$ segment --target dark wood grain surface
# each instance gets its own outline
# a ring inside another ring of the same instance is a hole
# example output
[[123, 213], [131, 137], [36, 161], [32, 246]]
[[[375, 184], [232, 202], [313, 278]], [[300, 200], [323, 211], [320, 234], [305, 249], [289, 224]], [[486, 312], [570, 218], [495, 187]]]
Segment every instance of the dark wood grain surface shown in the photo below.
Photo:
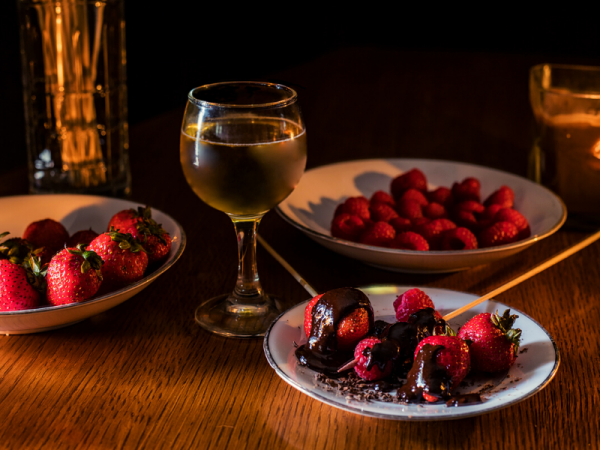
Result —
[[[546, 388], [526, 400], [502, 410], [467, 419], [437, 422], [410, 422], [368, 418], [339, 410], [312, 399], [283, 382], [266, 362], [261, 340], [227, 339], [208, 334], [194, 324], [193, 311], [200, 302], [233, 289], [237, 257], [233, 227], [227, 217], [203, 204], [186, 184], [179, 165], [179, 132], [183, 109], [175, 110], [131, 128], [132, 200], [158, 208], [175, 218], [188, 234], [188, 245], [180, 260], [149, 288], [117, 307], [72, 326], [40, 334], [0, 336], [0, 448], [14, 449], [27, 448], [285, 448], [412, 449], [597, 448], [600, 435], [599, 349], [600, 337], [600, 243], [595, 244], [501, 295], [496, 299], [528, 314], [548, 330], [558, 345], [562, 360], [557, 375]], [[307, 123], [309, 146], [308, 167], [358, 158], [417, 157], [467, 161], [525, 176], [533, 129], [527, 90], [528, 68], [542, 61], [537, 56], [463, 53], [435, 53], [358, 48], [340, 50], [299, 66], [272, 75], [272, 79], [297, 87]], [[587, 236], [587, 232], [564, 228], [522, 253], [493, 264], [451, 274], [411, 275], [379, 270], [332, 253], [313, 242], [270, 211], [261, 223], [260, 234], [319, 291], [342, 286], [384, 283], [445, 288], [482, 295]], [[308, 293], [260, 246], [257, 261], [264, 289], [294, 304], [308, 299]], [[0, 175], [0, 196], [26, 193], [25, 167]]]

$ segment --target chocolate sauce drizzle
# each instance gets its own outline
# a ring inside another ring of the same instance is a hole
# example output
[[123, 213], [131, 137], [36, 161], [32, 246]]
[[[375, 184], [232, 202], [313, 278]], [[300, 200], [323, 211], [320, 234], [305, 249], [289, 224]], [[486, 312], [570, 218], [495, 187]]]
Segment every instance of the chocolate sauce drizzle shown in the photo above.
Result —
[[411, 369], [408, 374], [407, 382], [402, 388], [398, 390], [398, 396], [401, 400], [409, 402], [420, 401], [423, 397], [423, 392], [438, 399], [450, 400], [450, 386], [451, 378], [446, 371], [444, 367], [438, 365], [436, 361], [436, 353], [445, 347], [441, 345], [435, 345], [425, 344], [417, 355]]
[[301, 365], [305, 365], [318, 372], [326, 374], [331, 377], [338, 377], [337, 369], [353, 357], [353, 350], [338, 350], [337, 345], [336, 333], [339, 321], [357, 309], [363, 308], [367, 311], [369, 320], [369, 335], [374, 329], [374, 313], [368, 297], [360, 290], [353, 288], [340, 288], [328, 291], [322, 296], [313, 307], [312, 312], [311, 332], [307, 343], [297, 348], [295, 353]]

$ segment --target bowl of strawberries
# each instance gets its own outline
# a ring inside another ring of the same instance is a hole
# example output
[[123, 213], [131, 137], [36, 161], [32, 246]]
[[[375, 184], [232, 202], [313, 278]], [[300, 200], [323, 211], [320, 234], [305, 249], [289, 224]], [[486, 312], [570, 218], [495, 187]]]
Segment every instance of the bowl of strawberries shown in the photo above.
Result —
[[126, 200], [84, 195], [35, 195], [0, 198], [0, 204], [4, 212], [0, 222], [0, 334], [24, 334], [45, 331], [69, 325], [105, 311], [127, 300], [148, 286], [176, 262], [185, 248], [186, 238], [183, 229], [172, 217], [158, 210]]
[[566, 220], [567, 212], [563, 201], [548, 189], [522, 177], [490, 168], [458, 162], [418, 159], [372, 159], [344, 162], [315, 168], [307, 171], [292, 194], [277, 207], [278, 213], [287, 221], [326, 248], [376, 267], [394, 271], [413, 273], [436, 273], [453, 272], [496, 261], [515, 254], [557, 231]]

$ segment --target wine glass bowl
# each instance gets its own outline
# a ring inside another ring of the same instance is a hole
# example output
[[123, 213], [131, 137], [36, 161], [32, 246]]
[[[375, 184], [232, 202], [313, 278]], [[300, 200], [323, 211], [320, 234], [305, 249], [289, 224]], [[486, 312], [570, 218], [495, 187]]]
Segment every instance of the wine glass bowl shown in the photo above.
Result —
[[181, 164], [187, 182], [199, 198], [212, 207], [227, 214], [233, 222], [238, 239], [238, 278], [233, 292], [211, 299], [199, 306], [196, 312], [196, 321], [207, 330], [226, 336], [245, 337], [262, 336], [270, 324], [284, 309], [279, 302], [262, 291], [256, 267], [256, 230], [263, 215], [287, 197], [299, 182], [306, 164], [306, 131], [294, 89], [279, 84], [256, 82], [226, 82], [202, 86], [190, 91], [181, 130], [180, 153]]

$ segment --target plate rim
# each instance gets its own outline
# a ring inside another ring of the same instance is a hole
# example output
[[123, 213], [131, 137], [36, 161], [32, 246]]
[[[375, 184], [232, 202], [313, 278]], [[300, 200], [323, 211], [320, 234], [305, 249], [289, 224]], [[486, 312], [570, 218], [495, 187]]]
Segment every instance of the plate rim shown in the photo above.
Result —
[[[555, 354], [554, 365], [546, 378], [536, 387], [524, 395], [497, 406], [481, 411], [476, 411], [450, 416], [399, 416], [356, 409], [341, 403], [334, 403], [329, 399], [307, 389], [287, 376], [283, 370], [277, 365], [272, 356], [268, 340], [273, 328], [285, 314], [308, 303], [310, 299], [299, 303], [279, 315], [271, 324], [265, 334], [263, 342], [263, 348], [267, 361], [281, 379], [296, 389], [312, 398], [332, 407], [363, 416], [390, 420], [405, 421], [433, 421], [456, 420], [483, 415], [500, 410], [524, 401], [543, 390], [552, 380], [557, 373], [561, 360], [560, 352], [555, 341], [548, 331], [536, 320], [522, 311], [499, 302], [491, 298], [494, 302], [509, 308], [514, 312], [524, 316], [533, 322], [545, 333], [552, 344]], [[399, 288], [411, 288], [420, 286], [409, 286], [389, 284], [374, 284], [356, 287], [360, 290], [392, 287]], [[477, 295], [468, 292], [443, 288], [422, 286], [426, 289], [434, 289], [470, 295]]]
[[[562, 199], [549, 189], [524, 177], [497, 169], [465, 162], [436, 159], [414, 158], [365, 158], [345, 161], [341, 161], [311, 168], [305, 172], [341, 165], [360, 162], [419, 161], [448, 164], [459, 164], [481, 169], [481, 168], [516, 177], [534, 184], [543, 189], [561, 205], [562, 211], [561, 217], [556, 224], [544, 233], [533, 235], [525, 239], [512, 243], [499, 246], [466, 250], [440, 251], [424, 251], [394, 249], [358, 243], [327, 235], [307, 227], [288, 216], [278, 204], [275, 208], [276, 212], [287, 222], [301, 231], [316, 238], [331, 242], [336, 245], [342, 245], [362, 250], [374, 251], [397, 255], [440, 256], [456, 256], [465, 255], [474, 256], [480, 254], [490, 254], [524, 247], [524, 248], [553, 234], [565, 223], [567, 216], [567, 209]], [[284, 199], [283, 203], [288, 200]]]
[[[187, 244], [187, 237], [185, 232], [179, 222], [170, 215], [157, 208], [151, 207], [152, 209], [167, 217], [174, 222], [181, 234], [179, 247], [173, 256], [171, 260], [163, 264], [150, 274], [138, 281], [115, 291], [81, 302], [76, 302], [63, 305], [53, 306], [46, 306], [38, 308], [14, 311], [0, 311], [0, 319], [4, 317], [32, 315], [33, 316], [67, 310], [83, 308], [105, 301], [118, 295], [121, 295], [138, 289], [152, 282], [175, 264], [181, 256]], [[133, 200], [103, 196], [80, 194], [33, 194], [31, 195], [24, 195], [0, 197], [0, 202], [5, 199], [13, 199], [16, 201], [23, 199], [51, 197], [72, 197], [96, 199], [129, 203], [136, 203], [141, 206], [144, 202], [137, 202]]]

